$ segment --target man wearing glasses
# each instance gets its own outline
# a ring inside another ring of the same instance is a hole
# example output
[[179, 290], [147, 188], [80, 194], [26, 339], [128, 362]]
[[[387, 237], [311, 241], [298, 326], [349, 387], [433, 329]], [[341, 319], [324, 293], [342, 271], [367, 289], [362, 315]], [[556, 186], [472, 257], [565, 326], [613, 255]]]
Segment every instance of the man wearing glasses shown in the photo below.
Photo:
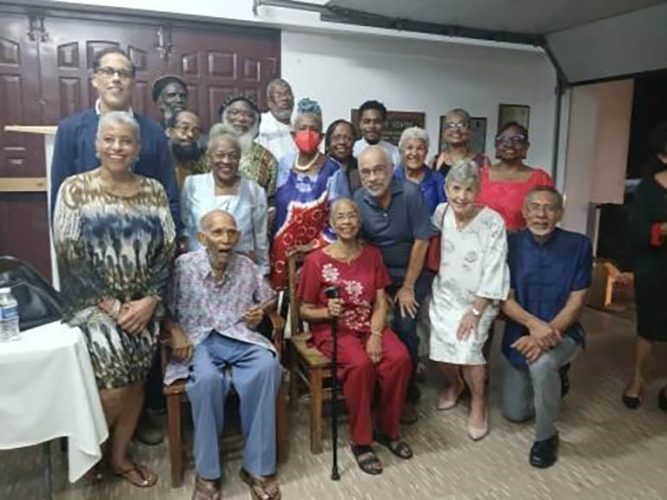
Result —
[[51, 167], [50, 207], [52, 213], [61, 183], [69, 176], [92, 170], [100, 165], [96, 155], [95, 144], [98, 122], [101, 115], [110, 111], [127, 111], [132, 113], [140, 125], [141, 147], [139, 157], [134, 167], [134, 173], [158, 180], [163, 185], [169, 200], [170, 210], [179, 234], [182, 228], [179, 207], [179, 194], [173, 167], [173, 163], [165, 135], [160, 125], [151, 119], [133, 112], [130, 103], [135, 73], [135, 67], [125, 52], [113, 46], [98, 53], [93, 62], [93, 72], [92, 85], [97, 90], [98, 98], [94, 108], [66, 118], [58, 124]]
[[559, 413], [562, 394], [561, 370], [571, 362], [584, 346], [584, 332], [578, 320], [586, 291], [591, 282], [592, 268], [592, 243], [586, 236], [555, 227], [563, 216], [563, 198], [557, 190], [549, 186], [535, 187], [526, 196], [523, 206], [526, 228], [510, 234], [508, 260], [511, 278], [511, 296], [503, 303], [502, 310], [508, 318], [502, 344], [504, 359], [503, 382], [503, 414], [509, 421], [520, 422], [535, 418], [535, 440], [529, 454], [529, 464], [539, 468], [549, 467], [556, 462], [559, 438], [555, 423]]
[[[141, 143], [139, 156], [133, 170], [137, 174], [156, 179], [162, 184], [168, 196], [170, 209], [178, 234], [183, 234], [179, 206], [179, 193], [172, 158], [165, 133], [161, 126], [151, 119], [133, 112], [130, 103], [135, 73], [135, 67], [125, 52], [118, 48], [111, 47], [96, 54], [93, 64], [92, 86], [97, 90], [98, 98], [94, 108], [66, 118], [60, 122], [56, 135], [51, 170], [50, 209], [52, 214], [60, 186], [67, 177], [95, 169], [100, 165], [95, 146], [99, 118], [102, 114], [112, 111], [124, 111], [132, 113], [139, 124]], [[136, 435], [139, 440], [147, 444], [159, 444], [163, 438], [163, 432], [156, 415], [164, 406], [159, 358], [157, 355], [146, 384], [146, 406], [149, 410], [137, 428]]]
[[173, 157], [177, 182], [180, 190], [183, 186], [186, 177], [190, 175], [204, 173], [209, 171], [205, 157], [199, 145], [201, 135], [200, 120], [197, 114], [184, 110], [178, 111], [166, 122], [166, 132], [170, 149]]

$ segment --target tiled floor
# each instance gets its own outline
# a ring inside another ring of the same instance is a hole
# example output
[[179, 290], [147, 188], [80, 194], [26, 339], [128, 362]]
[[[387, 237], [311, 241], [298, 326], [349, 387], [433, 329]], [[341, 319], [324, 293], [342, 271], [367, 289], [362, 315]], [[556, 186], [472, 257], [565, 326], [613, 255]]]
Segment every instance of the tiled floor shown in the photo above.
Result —
[[[518, 425], [505, 422], [499, 412], [498, 338], [492, 355], [491, 398], [491, 434], [481, 442], [473, 443], [465, 435], [466, 405], [447, 412], [437, 412], [434, 408], [437, 392], [437, 376], [432, 376], [424, 389], [419, 423], [405, 429], [404, 436], [413, 446], [416, 455], [411, 461], [400, 461], [381, 448], [377, 450], [386, 467], [382, 475], [374, 477], [359, 472], [346, 443], [339, 445], [342, 480], [333, 483], [329, 478], [331, 465], [329, 444], [322, 455], [311, 455], [308, 449], [306, 404], [301, 401], [297, 412], [292, 413], [291, 450], [289, 461], [279, 470], [284, 499], [294, 499], [470, 499], [667, 499], [667, 414], [656, 408], [657, 389], [666, 381], [665, 352], [655, 359], [653, 371], [657, 380], [649, 388], [645, 405], [635, 413], [621, 407], [620, 395], [629, 372], [634, 338], [634, 324], [629, 320], [587, 310], [583, 319], [589, 335], [588, 350], [575, 361], [571, 376], [573, 388], [565, 400], [560, 427], [562, 443], [559, 464], [547, 470], [537, 470], [527, 465], [527, 455], [532, 439], [531, 424]], [[170, 489], [166, 444], [152, 448], [137, 446], [136, 457], [156, 468], [161, 476], [157, 487], [141, 491], [116, 478], [98, 487], [66, 484], [66, 466], [61, 453], [53, 445], [55, 496], [57, 500], [156, 499], [189, 499], [191, 494], [192, 470], [188, 470], [184, 487]], [[0, 499], [41, 499], [41, 474], [38, 447], [10, 452], [0, 452]], [[239, 452], [235, 442], [233, 452], [225, 454], [224, 498], [249, 499], [247, 490], [238, 478]]]

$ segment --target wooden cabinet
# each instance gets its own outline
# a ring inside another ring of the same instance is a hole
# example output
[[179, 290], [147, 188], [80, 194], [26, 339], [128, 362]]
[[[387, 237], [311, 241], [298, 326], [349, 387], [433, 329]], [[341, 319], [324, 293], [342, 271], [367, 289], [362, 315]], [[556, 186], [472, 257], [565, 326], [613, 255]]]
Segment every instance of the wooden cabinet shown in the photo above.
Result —
[[127, 51], [137, 68], [136, 82], [132, 100], [133, 109], [156, 119], [160, 116], [151, 99], [151, 84], [154, 79], [167, 73], [180, 75], [187, 83], [190, 95], [188, 107], [199, 114], [206, 129], [218, 120], [218, 109], [229, 94], [243, 93], [253, 97], [261, 107], [265, 107], [265, 87], [270, 80], [280, 74], [280, 31], [245, 28], [209, 23], [179, 22], [161, 18], [82, 13], [75, 10], [45, 9], [37, 13], [18, 7], [0, 6], [0, 104], [0, 214], [0, 254], [10, 254], [29, 261], [48, 277], [50, 268], [46, 190], [40, 182], [20, 184], [36, 186], [34, 192], [12, 190], [18, 179], [46, 177], [42, 137], [3, 131], [5, 125], [56, 125], [62, 118], [93, 106], [97, 95], [91, 85], [92, 62], [96, 53], [110, 46], [117, 46]]

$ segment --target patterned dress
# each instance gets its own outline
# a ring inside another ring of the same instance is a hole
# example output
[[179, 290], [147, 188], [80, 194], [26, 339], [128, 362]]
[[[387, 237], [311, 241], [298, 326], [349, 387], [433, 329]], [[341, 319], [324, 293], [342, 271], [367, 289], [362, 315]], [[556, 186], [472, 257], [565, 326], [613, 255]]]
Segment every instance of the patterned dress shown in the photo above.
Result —
[[[507, 239], [503, 220], [497, 212], [484, 207], [465, 228], [459, 230], [456, 225], [454, 213], [446, 204], [440, 204], [432, 218], [434, 225], [440, 227], [442, 220], [441, 237], [441, 262], [439, 272], [433, 283], [431, 308], [429, 312], [431, 324], [430, 347], [430, 359], [440, 362], [468, 365], [486, 364], [482, 350], [492, 323], [498, 312], [499, 306], [498, 301], [505, 299], [509, 292], [509, 271], [506, 263], [507, 253]], [[472, 305], [476, 296], [486, 298], [492, 301], [485, 309], [480, 319], [477, 332], [463, 341], [457, 339], [457, 330], [462, 318]]]
[[54, 214], [54, 240], [57, 254], [62, 293], [68, 304], [65, 319], [69, 325], [80, 327], [84, 333], [99, 388], [114, 388], [145, 380], [151, 364], [156, 343], [161, 305], [142, 333], [131, 335], [120, 329], [114, 320], [97, 306], [104, 298], [115, 298], [124, 302], [151, 296], [163, 297], [166, 291], [174, 249], [175, 230], [165, 191], [157, 181], [141, 176], [138, 193], [130, 197], [122, 197], [111, 194], [104, 190], [95, 171], [69, 177], [61, 186]]
[[275, 195], [277, 174], [278, 168], [276, 159], [270, 151], [258, 143], [252, 143], [251, 147], [243, 154], [240, 160], [238, 172], [246, 178], [255, 182], [261, 186], [266, 191], [267, 197], [271, 198]]
[[276, 211], [275, 231], [270, 255], [271, 271], [271, 284], [277, 290], [285, 289], [287, 285], [287, 251], [294, 246], [308, 244], [314, 241], [318, 247], [332, 240], [332, 235], [327, 232], [328, 225], [329, 205], [332, 200], [331, 195], [331, 178], [340, 167], [337, 163], [327, 158], [317, 173], [312, 175], [299, 173], [291, 169], [284, 182], [277, 188], [275, 201]]

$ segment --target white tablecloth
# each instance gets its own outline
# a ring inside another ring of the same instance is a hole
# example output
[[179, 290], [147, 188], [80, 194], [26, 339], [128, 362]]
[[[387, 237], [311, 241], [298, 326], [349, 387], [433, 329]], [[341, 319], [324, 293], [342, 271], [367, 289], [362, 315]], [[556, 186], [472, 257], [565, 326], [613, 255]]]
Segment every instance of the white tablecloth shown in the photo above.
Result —
[[74, 483], [101, 458], [100, 444], [107, 438], [108, 431], [93, 373], [91, 363], [82, 332], [78, 329], [56, 322], [22, 332], [20, 341], [0, 342], [0, 449], [10, 449], [33, 445], [60, 437], [68, 437], [69, 480]]

